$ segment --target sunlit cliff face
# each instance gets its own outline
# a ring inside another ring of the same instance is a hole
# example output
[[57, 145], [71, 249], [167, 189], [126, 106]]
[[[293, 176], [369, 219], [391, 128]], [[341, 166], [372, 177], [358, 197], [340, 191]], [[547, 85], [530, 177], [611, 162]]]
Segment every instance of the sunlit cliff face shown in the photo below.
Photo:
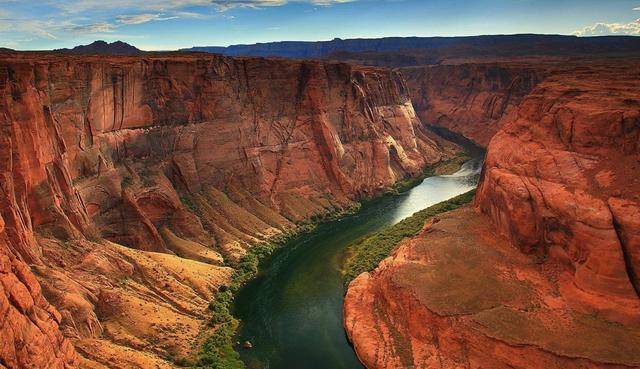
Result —
[[[382, 262], [374, 272], [362, 274], [350, 285], [345, 304], [345, 326], [361, 360], [368, 368], [489, 366], [499, 368], [577, 368], [590, 365], [615, 368], [640, 365], [637, 346], [640, 329], [640, 305], [637, 275], [638, 226], [640, 181], [635, 174], [640, 167], [640, 107], [636, 88], [637, 70], [635, 63], [617, 60], [586, 60], [560, 63], [539, 63], [531, 67], [544, 72], [545, 77], [497, 122], [497, 133], [491, 138], [474, 207], [451, 212], [426, 225], [421, 234], [400, 243], [391, 257]], [[476, 106], [483, 101], [497, 101], [505, 96], [499, 91], [496, 99], [471, 92], [454, 106]], [[436, 104], [429, 114], [455, 111]], [[475, 134], [475, 127], [464, 126], [467, 134]], [[469, 66], [459, 66], [468, 75]]]
[[112, 367], [170, 367], [165, 357], [196, 357], [198, 336], [209, 313], [206, 306], [219, 286], [228, 284], [232, 269], [228, 266], [255, 245], [296, 229], [296, 224], [351, 206], [356, 200], [383, 192], [399, 180], [421, 174], [425, 165], [437, 162], [454, 152], [454, 147], [427, 131], [417, 118], [401, 77], [394, 72], [339, 64], [260, 59], [234, 59], [217, 56], [89, 57], [57, 56], [41, 54], [9, 54], [0, 60], [2, 135], [0, 170], [3, 174], [1, 203], [3, 286], [0, 302], [3, 316], [11, 316], [1, 328], [5, 349], [0, 351], [2, 362], [13, 368], [34, 364], [41, 368], [74, 367], [83, 357]]

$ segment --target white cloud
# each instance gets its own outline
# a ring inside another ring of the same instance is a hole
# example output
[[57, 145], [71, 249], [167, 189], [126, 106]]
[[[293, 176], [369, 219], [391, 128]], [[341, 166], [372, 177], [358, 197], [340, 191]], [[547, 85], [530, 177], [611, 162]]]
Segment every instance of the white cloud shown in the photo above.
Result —
[[316, 5], [325, 6], [326, 6], [335, 5], [333, 4], [347, 3], [355, 1], [356, 0], [314, 0], [310, 2]]
[[640, 35], [640, 19], [627, 23], [596, 23], [592, 25], [584, 27], [583, 29], [575, 31], [573, 35], [582, 36], [593, 36], [616, 35]]
[[[24, 38], [25, 35], [30, 35], [34, 37], [53, 40], [58, 39], [54, 31], [57, 27], [55, 21], [47, 20], [46, 21], [31, 19], [16, 19], [12, 17], [7, 18], [0, 18], [0, 33], [4, 33], [6, 35], [15, 36], [19, 38]], [[64, 24], [68, 27], [69, 23], [60, 23], [60, 25]]]
[[[45, 14], [32, 13], [23, 10], [18, 15], [13, 13], [14, 8], [3, 6], [0, 10], [0, 39], [5, 38], [4, 43], [27, 39], [25, 37], [54, 40], [75, 38], [79, 35], [93, 35], [118, 34], [119, 29], [156, 21], [164, 21], [181, 18], [204, 19], [216, 15], [228, 20], [234, 20], [234, 15], [224, 13], [232, 9], [275, 7], [293, 3], [304, 3], [316, 6], [328, 6], [356, 1], [359, 0], [43, 0], [50, 10]], [[22, 4], [17, 1], [0, 0], [0, 4]]]
[[52, 5], [69, 13], [81, 13], [86, 11], [128, 9], [137, 9], [143, 11], [159, 11], [163, 12], [188, 8], [199, 7], [214, 7], [221, 11], [242, 7], [247, 8], [256, 8], [280, 6], [295, 2], [302, 3], [307, 3], [324, 6], [352, 2], [358, 0], [112, 0], [108, 1], [102, 0], [71, 0], [67, 1], [53, 1]]
[[329, 6], [337, 4], [352, 2], [357, 0], [212, 0], [209, 2], [219, 10], [217, 11], [226, 11], [235, 8], [259, 8], [281, 6], [291, 3], [297, 2], [298, 3], [307, 3], [322, 6]]
[[142, 0], [71, 0], [66, 1], [53, 0], [51, 5], [69, 14], [77, 14], [89, 11], [96, 12], [108, 10], [124, 10], [129, 11], [133, 10], [144, 11], [165, 11], [190, 7], [199, 6], [207, 7], [211, 5], [211, 0], [150, 0], [146, 1]]
[[119, 15], [116, 17], [117, 23], [127, 25], [132, 25], [146, 23], [152, 21], [161, 21], [175, 19], [179, 18], [179, 16], [166, 16], [160, 13], [161, 14], [143, 13], [145, 14], [129, 15]]
[[77, 25], [73, 25], [67, 27], [64, 29], [74, 33], [83, 34], [109, 33], [114, 31], [117, 27], [113, 24], [105, 22], [99, 22], [101, 23], [96, 23]]

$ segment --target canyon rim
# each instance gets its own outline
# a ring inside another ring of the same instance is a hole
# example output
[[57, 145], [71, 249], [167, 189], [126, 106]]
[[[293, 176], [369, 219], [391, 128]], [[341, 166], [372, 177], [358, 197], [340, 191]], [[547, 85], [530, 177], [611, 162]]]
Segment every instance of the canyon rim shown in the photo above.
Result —
[[[421, 15], [436, 23], [424, 6], [438, 2], [295, 1], [185, 2], [175, 1], [123, 2], [116, 5], [55, 1], [28, 9], [15, 2], [0, 3], [0, 33], [7, 37], [0, 53], [0, 369], [290, 368], [303, 369], [547, 369], [640, 368], [640, 41], [635, 23], [598, 23], [567, 35], [550, 35], [546, 27], [561, 27], [553, 14], [539, 21], [530, 32], [458, 37], [394, 37], [404, 33], [390, 16], [383, 36], [360, 24], [364, 38], [310, 37], [300, 25], [290, 25], [305, 39], [333, 39], [329, 41], [245, 42], [238, 31], [206, 35], [216, 22], [231, 22], [246, 30], [271, 18], [304, 20], [317, 33], [315, 20], [349, 15], [359, 25], [358, 14], [374, 23], [385, 12], [413, 10], [407, 21]], [[540, 5], [540, 9], [561, 13], [581, 5], [573, 2]], [[81, 34], [117, 36], [128, 42], [87, 41]], [[168, 42], [148, 51], [130, 44], [153, 42], [163, 36]], [[440, 2], [436, 8], [449, 21], [455, 9]], [[600, 2], [592, 1], [584, 12], [605, 13]], [[488, 6], [502, 0], [481, 0], [473, 4]], [[615, 0], [607, 11], [622, 8]], [[498, 12], [497, 20], [515, 16]], [[527, 0], [512, 7], [533, 6]]]

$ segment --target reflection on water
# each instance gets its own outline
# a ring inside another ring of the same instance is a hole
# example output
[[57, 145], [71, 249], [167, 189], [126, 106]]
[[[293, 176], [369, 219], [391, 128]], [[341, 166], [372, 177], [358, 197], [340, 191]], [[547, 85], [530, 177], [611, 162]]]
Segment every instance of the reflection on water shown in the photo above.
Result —
[[277, 253], [263, 266], [261, 275], [242, 289], [236, 300], [234, 313], [242, 322], [239, 341], [252, 341], [254, 349], [242, 351], [242, 357], [248, 368], [291, 369], [351, 369], [362, 368], [346, 338], [342, 324], [342, 307], [344, 291], [339, 269], [345, 247], [365, 235], [396, 223], [417, 211], [470, 190], [476, 186], [483, 158], [468, 160], [456, 174], [426, 178], [420, 185], [401, 195], [384, 197], [365, 204], [358, 214], [336, 221], [321, 225], [313, 232], [293, 240]]
[[482, 164], [482, 158], [475, 158], [465, 163], [464, 163], [460, 170], [454, 174], [427, 178], [422, 184], [403, 195], [407, 197], [401, 201], [393, 211], [394, 215], [393, 219], [391, 223], [395, 224], [410, 215], [418, 211], [442, 201], [446, 200], [468, 191], [476, 187], [478, 180]]

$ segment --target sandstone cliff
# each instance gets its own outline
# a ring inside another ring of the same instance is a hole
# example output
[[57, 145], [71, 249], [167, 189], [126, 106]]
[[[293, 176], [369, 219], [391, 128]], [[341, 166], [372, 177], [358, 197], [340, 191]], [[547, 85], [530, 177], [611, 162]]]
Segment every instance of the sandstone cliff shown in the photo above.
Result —
[[546, 76], [498, 123], [501, 128], [491, 141], [476, 199], [476, 213], [469, 208], [451, 213], [428, 225], [418, 236], [405, 241], [373, 272], [363, 274], [350, 284], [345, 303], [345, 328], [360, 358], [368, 368], [617, 368], [640, 367], [640, 299], [638, 293], [638, 248], [640, 192], [640, 98], [637, 61], [616, 59], [538, 64]]
[[640, 325], [622, 325], [611, 322], [596, 314], [585, 314], [575, 310], [571, 297], [563, 295], [554, 278], [557, 272], [556, 266], [550, 263], [540, 264], [538, 260], [521, 253], [504, 237], [496, 235], [495, 228], [487, 217], [476, 214], [472, 208], [468, 207], [443, 215], [436, 223], [427, 226], [420, 235], [402, 242], [394, 254], [381, 263], [373, 273], [364, 273], [351, 283], [345, 301], [345, 327], [359, 357], [367, 368], [450, 368], [517, 369], [548, 368], [566, 369], [591, 368], [640, 368]]
[[528, 94], [545, 75], [545, 69], [529, 64], [505, 62], [507, 63], [490, 63], [447, 65], [402, 68], [401, 71], [407, 82], [408, 89], [418, 115], [425, 124], [441, 126], [455, 132], [459, 133], [481, 145], [486, 147], [490, 139], [498, 131], [500, 119], [513, 113], [524, 96]]
[[227, 284], [233, 269], [228, 266], [251, 246], [295, 229], [297, 224], [351, 205], [355, 200], [382, 192], [400, 179], [420, 174], [425, 166], [439, 161], [455, 149], [424, 129], [415, 114], [402, 79], [395, 72], [330, 63], [231, 58], [202, 55], [167, 55], [105, 58], [13, 53], [0, 56], [0, 141], [0, 217], [0, 315], [0, 366], [11, 368], [71, 368], [79, 365], [92, 368], [172, 367], [172, 359], [192, 356], [198, 345], [200, 331], [206, 327], [207, 303], [220, 286]]
[[486, 159], [484, 177], [478, 192], [477, 203], [482, 212], [490, 216], [496, 227], [524, 252], [540, 255], [564, 265], [567, 278], [559, 280], [564, 293], [581, 308], [604, 315], [613, 320], [640, 322], [640, 285], [637, 272], [640, 268], [638, 236], [640, 208], [640, 112], [639, 69], [635, 63], [599, 61], [576, 67], [560, 67], [523, 100], [516, 115], [502, 121], [503, 129], [492, 139]]

